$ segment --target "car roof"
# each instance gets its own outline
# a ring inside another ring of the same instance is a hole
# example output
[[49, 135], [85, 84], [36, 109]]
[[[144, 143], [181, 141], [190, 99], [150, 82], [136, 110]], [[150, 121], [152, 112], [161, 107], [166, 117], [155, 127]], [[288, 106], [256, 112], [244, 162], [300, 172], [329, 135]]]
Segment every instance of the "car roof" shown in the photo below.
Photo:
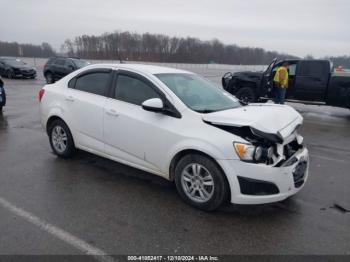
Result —
[[194, 74], [190, 72], [183, 70], [167, 67], [150, 65], [142, 64], [94, 64], [84, 68], [94, 69], [92, 68], [99, 68], [105, 66], [109, 67], [113, 67], [117, 69], [133, 70], [137, 71], [154, 75], [155, 74], [177, 73], [180, 74]]
[[55, 57], [51, 57], [47, 60], [63, 59], [69, 59], [80, 60], [84, 60], [78, 57], [63, 57], [57, 56]]
[[282, 60], [278, 60], [276, 63], [278, 64], [284, 62], [290, 62], [290, 63], [302, 61], [303, 62], [307, 61], [307, 62], [311, 61], [322, 62], [330, 62], [329, 60], [325, 59], [286, 59]]

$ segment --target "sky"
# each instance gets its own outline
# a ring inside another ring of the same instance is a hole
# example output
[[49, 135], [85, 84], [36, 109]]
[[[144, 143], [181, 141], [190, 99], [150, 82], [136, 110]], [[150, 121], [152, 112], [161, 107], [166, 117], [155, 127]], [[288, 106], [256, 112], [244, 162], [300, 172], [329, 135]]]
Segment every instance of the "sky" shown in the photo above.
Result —
[[226, 44], [236, 44], [240, 46], [259, 47], [269, 50], [287, 53], [303, 57], [310, 54], [316, 57], [344, 55], [350, 55], [350, 0], [345, 0], [174, 0], [0, 0], [0, 41], [40, 44], [47, 41], [58, 51], [65, 40], [79, 35], [90, 34], [99, 35], [106, 32], [121, 31], [129, 31], [139, 33], [158, 33], [174, 36], [185, 37], [189, 36], [207, 40], [218, 39]]

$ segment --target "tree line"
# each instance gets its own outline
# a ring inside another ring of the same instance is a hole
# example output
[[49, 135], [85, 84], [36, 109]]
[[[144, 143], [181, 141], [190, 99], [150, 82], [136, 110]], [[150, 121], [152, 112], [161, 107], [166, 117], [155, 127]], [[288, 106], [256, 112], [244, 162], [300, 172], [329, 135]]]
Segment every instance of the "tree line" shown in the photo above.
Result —
[[296, 58], [295, 56], [268, 51], [261, 48], [241, 47], [234, 45], [226, 45], [216, 39], [209, 41], [204, 41], [197, 38], [189, 37], [185, 38], [181, 37], [171, 37], [161, 34], [153, 34], [147, 33], [141, 34], [126, 31], [122, 32], [106, 33], [98, 36], [90, 35], [86, 35], [78, 36], [73, 39], [67, 39], [62, 46], [61, 50], [71, 56], [76, 56], [89, 59], [103, 59], [139, 61], [164, 62], [189, 63], [210, 63], [251, 65], [260, 64], [268, 64], [274, 57], [285, 58]]
[[23, 56], [24, 57], [48, 57], [56, 55], [55, 51], [54, 50], [51, 46], [50, 44], [45, 42], [40, 45], [26, 44], [20, 44], [16, 42], [6, 42], [0, 41], [0, 56], [10, 56], [19, 57]]
[[350, 69], [350, 56], [339, 56], [337, 57], [331, 56], [327, 57], [324, 57], [327, 59], [333, 62], [333, 63], [335, 67], [340, 66], [344, 66], [342, 67], [346, 68]]
[[[209, 41], [204, 41], [197, 38], [189, 37], [171, 37], [161, 34], [154, 34], [146, 33], [142, 34], [117, 31], [113, 33], [105, 33], [99, 36], [89, 35], [78, 36], [72, 39], [67, 39], [61, 47], [61, 52], [66, 55], [79, 57], [87, 59], [110, 60], [146, 61], [155, 62], [196, 63], [210, 63], [250, 65], [267, 64], [275, 57], [281, 59], [298, 57], [271, 51], [267, 51], [261, 48], [245, 47], [240, 47], [236, 45], [226, 45], [216, 39]], [[0, 41], [0, 56], [29, 57], [48, 57], [57, 55], [55, 51], [50, 44], [45, 42], [40, 45], [26, 44], [22, 44], [15, 42], [8, 42]], [[350, 56], [329, 56], [324, 58], [331, 60], [336, 67], [340, 65], [346, 68], [350, 68]], [[312, 55], [308, 55], [304, 58], [312, 59]]]

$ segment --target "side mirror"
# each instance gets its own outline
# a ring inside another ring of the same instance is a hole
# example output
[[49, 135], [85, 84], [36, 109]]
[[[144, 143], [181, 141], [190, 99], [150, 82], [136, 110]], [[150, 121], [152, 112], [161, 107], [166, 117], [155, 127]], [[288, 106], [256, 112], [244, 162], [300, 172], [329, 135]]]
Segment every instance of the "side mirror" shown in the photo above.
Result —
[[147, 100], [142, 103], [142, 108], [147, 111], [156, 112], [163, 112], [164, 106], [163, 101], [161, 99], [157, 98], [152, 98]]
[[74, 71], [74, 66], [72, 65], [68, 65], [68, 69], [72, 71]]

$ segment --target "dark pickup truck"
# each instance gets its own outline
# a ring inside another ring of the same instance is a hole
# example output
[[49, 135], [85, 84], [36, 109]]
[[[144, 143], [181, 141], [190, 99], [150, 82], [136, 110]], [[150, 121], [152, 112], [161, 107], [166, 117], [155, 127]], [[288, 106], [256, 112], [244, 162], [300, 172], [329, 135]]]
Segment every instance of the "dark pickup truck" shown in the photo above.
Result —
[[286, 60], [278, 61], [275, 58], [264, 72], [238, 72], [234, 73], [228, 72], [222, 78], [222, 84], [224, 89], [234, 95], [241, 100], [247, 102], [264, 102], [274, 97], [273, 86], [273, 78], [278, 67], [287, 62], [289, 66], [289, 86], [286, 95], [286, 99], [298, 102], [314, 104], [321, 104], [346, 108], [350, 108], [350, 73], [344, 72], [333, 72], [333, 67], [331, 62], [327, 60]]

